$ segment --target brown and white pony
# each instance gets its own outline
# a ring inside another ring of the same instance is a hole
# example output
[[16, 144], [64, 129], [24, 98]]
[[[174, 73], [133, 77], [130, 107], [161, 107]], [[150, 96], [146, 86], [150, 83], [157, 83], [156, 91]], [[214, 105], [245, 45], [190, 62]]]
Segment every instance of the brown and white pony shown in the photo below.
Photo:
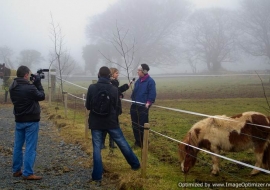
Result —
[[[269, 117], [268, 117], [261, 113], [249, 111], [251, 112], [245, 112], [232, 117], [220, 116], [211, 117], [201, 120], [193, 125], [182, 142], [199, 148], [208, 150], [214, 153], [219, 154], [221, 150], [225, 151], [236, 152], [243, 151], [253, 147], [256, 160], [255, 166], [264, 169], [269, 170], [270, 164], [270, 149], [269, 142], [270, 138]], [[182, 172], [186, 173], [195, 165], [197, 156], [199, 150], [184, 144], [180, 142], [179, 147], [179, 152]], [[211, 173], [214, 175], [219, 175], [219, 159], [217, 156], [211, 155], [213, 164]], [[253, 169], [250, 174], [255, 175], [261, 171]]]

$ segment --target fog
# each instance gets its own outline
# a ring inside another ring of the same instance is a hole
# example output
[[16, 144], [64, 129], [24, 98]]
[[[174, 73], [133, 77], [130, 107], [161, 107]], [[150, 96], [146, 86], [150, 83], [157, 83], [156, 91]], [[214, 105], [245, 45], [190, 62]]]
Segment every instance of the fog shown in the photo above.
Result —
[[[30, 66], [32, 70], [49, 67], [50, 63], [50, 59], [49, 52], [53, 52], [54, 48], [54, 44], [51, 31], [52, 27], [52, 17], [55, 24], [60, 26], [63, 39], [63, 47], [66, 53], [71, 56], [76, 69], [72, 71], [78, 72], [90, 70], [94, 70], [92, 74], [97, 73], [97, 68], [86, 67], [83, 56], [83, 48], [92, 44], [97, 45], [97, 33], [102, 37], [100, 31], [94, 31], [92, 23], [98, 20], [93, 20], [94, 16], [101, 16], [97, 19], [103, 19], [102, 14], [111, 9], [119, 0], [0, 0], [0, 11], [1, 15], [0, 20], [1, 31], [0, 40], [0, 48], [7, 48], [12, 51], [12, 55], [8, 56], [9, 61], [8, 66], [16, 68], [21, 62], [20, 52], [24, 50], [35, 50], [41, 53], [42, 59]], [[172, 44], [175, 46], [169, 46], [163, 49], [158, 46], [153, 48], [149, 54], [144, 54], [143, 43], [139, 44], [139, 37], [136, 38], [135, 29], [136, 31], [139, 27], [132, 29], [132, 22], [127, 26], [122, 24], [122, 20], [115, 20], [114, 25], [117, 21], [121, 30], [127, 31], [134, 36], [137, 47], [140, 47], [141, 52], [138, 50], [134, 51], [140, 55], [139, 59], [135, 59], [134, 68], [143, 61], [149, 63], [152, 74], [169, 73], [191, 73], [204, 71], [208, 69], [201, 60], [192, 62], [193, 68], [185, 59], [187, 54], [194, 57], [195, 54], [190, 55], [194, 50], [186, 50], [184, 43], [190, 44], [187, 40], [193, 41], [184, 35], [181, 35], [184, 40], [180, 40], [179, 36], [174, 38]], [[235, 71], [260, 70], [264, 70], [269, 68], [269, 59], [265, 56], [256, 56], [245, 54], [235, 49], [236, 55], [231, 55], [230, 59], [223, 59], [221, 64], [226, 70]], [[191, 5], [190, 12], [202, 9], [219, 8], [233, 11], [238, 10], [240, 5], [238, 0], [188, 0]], [[98, 58], [99, 66], [107, 64], [108, 60], [115, 58], [107, 57], [111, 53], [108, 53], [99, 46], [95, 51], [97, 55], [101, 53], [107, 58], [101, 62]], [[8, 60], [0, 54], [0, 64]], [[180, 47], [175, 48], [177, 44], [173, 44], [175, 40], [179, 40]], [[102, 32], [110, 32], [108, 28], [103, 27]], [[163, 38], [159, 41], [169, 41], [172, 39]], [[186, 27], [179, 27], [173, 32], [177, 32], [181, 28]], [[115, 49], [114, 45], [105, 47]], [[138, 26], [135, 19], [133, 19], [134, 25]], [[175, 50], [180, 51], [179, 56], [174, 56], [178, 54]], [[180, 56], [184, 51], [189, 53]], [[112, 17], [113, 20], [118, 13], [116, 13]], [[188, 17], [183, 15], [183, 21]], [[111, 35], [115, 31], [112, 27]], [[175, 33], [168, 33], [171, 37]], [[194, 65], [196, 63], [196, 71], [194, 71]], [[111, 63], [107, 66], [116, 66]], [[132, 46], [131, 42], [126, 44]], [[93, 64], [93, 60], [88, 60]], [[98, 43], [103, 42], [99, 39]], [[160, 56], [162, 51], [164, 55]], [[225, 52], [228, 53], [233, 54], [233, 52]], [[157, 10], [156, 14], [160, 14]], [[125, 15], [129, 15], [128, 11]]]
[[[82, 56], [82, 47], [86, 45], [87, 41], [85, 33], [85, 28], [90, 17], [101, 12], [106, 10], [107, 7], [116, 0], [36, 0], [0, 0], [1, 3], [0, 8], [1, 17], [0, 18], [1, 33], [0, 38], [0, 46], [7, 46], [14, 51], [14, 57], [13, 61], [16, 62], [16, 56], [18, 56], [19, 52], [25, 49], [33, 49], [41, 52], [43, 57], [47, 59], [49, 52], [53, 47], [53, 43], [50, 38], [51, 16], [50, 14], [52, 14], [54, 21], [61, 26], [63, 35], [64, 35], [65, 45], [67, 49], [74, 58], [79, 66], [83, 67], [84, 63]], [[41, 65], [46, 64], [45, 60]]]

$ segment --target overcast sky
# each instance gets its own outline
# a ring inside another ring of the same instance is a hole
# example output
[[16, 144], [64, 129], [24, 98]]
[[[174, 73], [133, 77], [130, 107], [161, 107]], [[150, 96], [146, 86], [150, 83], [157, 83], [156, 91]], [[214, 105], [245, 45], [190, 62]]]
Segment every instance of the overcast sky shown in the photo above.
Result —
[[[50, 12], [53, 14], [54, 22], [60, 24], [62, 30], [62, 34], [65, 35], [65, 47], [67, 48], [71, 55], [79, 65], [84, 65], [82, 57], [82, 47], [89, 43], [86, 38], [85, 32], [85, 28], [90, 17], [96, 14], [101, 13], [106, 10], [107, 7], [118, 0], [0, 0], [0, 47], [7, 46], [13, 50], [16, 57], [22, 49], [33, 49], [39, 51], [46, 60], [48, 59], [48, 51], [52, 48], [53, 44], [49, 37], [50, 35], [50, 25], [51, 21]], [[189, 0], [195, 3], [198, 8], [202, 8], [214, 6], [219, 6], [229, 8], [236, 6], [235, 0]]]
[[189, 0], [192, 1], [194, 3], [197, 8], [201, 8], [216, 7], [230, 8], [231, 9], [237, 8], [238, 5], [238, 1], [240, 0]]

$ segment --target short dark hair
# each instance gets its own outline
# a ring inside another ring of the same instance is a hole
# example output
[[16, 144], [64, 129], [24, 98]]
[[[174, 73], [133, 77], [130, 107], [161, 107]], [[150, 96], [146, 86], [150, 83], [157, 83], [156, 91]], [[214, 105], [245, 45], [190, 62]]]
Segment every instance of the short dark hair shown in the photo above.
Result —
[[104, 77], [109, 78], [110, 76], [110, 69], [108, 67], [104, 66], [99, 69], [99, 74], [98, 72], [99, 77]]
[[30, 70], [27, 66], [22, 66], [24, 65], [21, 66], [18, 68], [16, 73], [17, 77], [22, 77], [22, 78], [26, 75], [24, 74], [29, 74]]
[[141, 65], [142, 69], [148, 71], [150, 70], [149, 66], [145, 63], [144, 63], [142, 64]]

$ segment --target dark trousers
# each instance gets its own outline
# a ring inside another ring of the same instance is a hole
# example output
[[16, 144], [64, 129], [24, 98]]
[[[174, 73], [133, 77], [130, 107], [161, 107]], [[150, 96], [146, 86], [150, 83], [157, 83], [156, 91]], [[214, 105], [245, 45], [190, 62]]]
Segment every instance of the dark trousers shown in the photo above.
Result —
[[133, 104], [132, 103], [130, 110], [131, 117], [132, 123], [133, 132], [135, 140], [135, 145], [142, 147], [143, 143], [144, 128], [143, 130], [143, 128], [145, 123], [148, 123], [149, 109], [146, 108], [145, 105]]

